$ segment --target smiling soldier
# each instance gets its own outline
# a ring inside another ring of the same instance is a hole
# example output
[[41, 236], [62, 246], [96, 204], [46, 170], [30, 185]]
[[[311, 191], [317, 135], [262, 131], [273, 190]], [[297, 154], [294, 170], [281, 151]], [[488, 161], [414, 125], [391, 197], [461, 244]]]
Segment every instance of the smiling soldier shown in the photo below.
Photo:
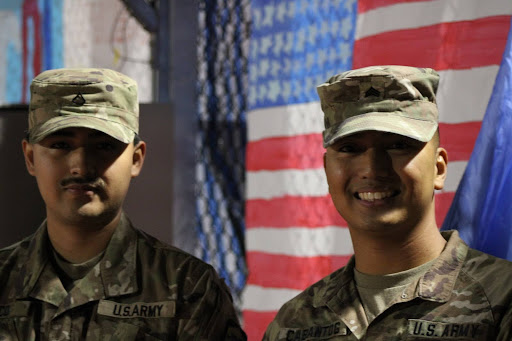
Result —
[[133, 227], [121, 208], [131, 181], [141, 173], [147, 146], [138, 136], [139, 113], [136, 82], [115, 71], [104, 69], [59, 69], [42, 72], [32, 81], [28, 134], [22, 145], [28, 172], [36, 178], [38, 187], [46, 206], [46, 219], [34, 235], [10, 247], [0, 250], [0, 340], [245, 340], [245, 335], [239, 325], [227, 288], [211, 266], [177, 249], [160, 242]]
[[331, 197], [338, 212], [347, 222], [355, 253], [347, 265], [314, 284], [284, 305], [266, 331], [265, 340], [512, 340], [512, 263], [469, 248], [454, 231], [440, 233], [436, 224], [434, 192], [443, 188], [447, 172], [447, 151], [439, 146], [438, 111], [435, 98], [439, 77], [435, 70], [400, 66], [375, 66], [346, 72], [335, 76], [317, 88], [325, 118], [324, 145], [324, 166]]

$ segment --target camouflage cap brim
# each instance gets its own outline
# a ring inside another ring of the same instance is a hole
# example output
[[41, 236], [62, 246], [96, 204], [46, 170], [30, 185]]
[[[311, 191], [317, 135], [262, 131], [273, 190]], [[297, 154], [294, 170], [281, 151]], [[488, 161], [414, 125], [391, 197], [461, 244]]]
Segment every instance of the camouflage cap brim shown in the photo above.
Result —
[[128, 129], [119, 123], [110, 121], [100, 118], [93, 114], [90, 115], [84, 114], [79, 117], [72, 115], [57, 116], [46, 121], [42, 124], [34, 128], [32, 132], [29, 132], [29, 143], [38, 143], [46, 137], [57, 131], [67, 128], [81, 127], [82, 128], [88, 128], [100, 131], [126, 144], [130, 143], [134, 140], [135, 134], [132, 130]]
[[368, 113], [352, 117], [323, 131], [323, 147], [327, 148], [336, 142], [340, 138], [361, 132], [368, 131], [377, 131], [397, 134], [411, 138], [423, 142], [427, 142], [432, 138], [436, 131], [438, 126], [437, 122], [419, 120], [401, 115], [397, 113]]

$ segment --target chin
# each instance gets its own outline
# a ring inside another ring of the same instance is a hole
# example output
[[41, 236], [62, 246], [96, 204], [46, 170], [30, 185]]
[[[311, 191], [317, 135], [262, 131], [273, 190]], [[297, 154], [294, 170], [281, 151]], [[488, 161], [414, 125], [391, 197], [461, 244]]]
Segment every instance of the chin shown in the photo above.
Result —
[[76, 210], [75, 215], [78, 217], [91, 217], [101, 216], [104, 210], [100, 205], [93, 203], [89, 203], [85, 205], [83, 205]]
[[397, 228], [406, 224], [405, 220], [398, 217], [380, 217], [376, 219], [367, 219], [363, 222], [359, 222], [360, 229], [363, 230], [377, 232], [382, 232], [389, 231], [395, 228]]
[[95, 205], [91, 203], [80, 207], [74, 212], [70, 216], [71, 220], [73, 220], [79, 224], [90, 224], [94, 225], [101, 224], [105, 225], [114, 219], [117, 214], [117, 210], [108, 209], [101, 205]]

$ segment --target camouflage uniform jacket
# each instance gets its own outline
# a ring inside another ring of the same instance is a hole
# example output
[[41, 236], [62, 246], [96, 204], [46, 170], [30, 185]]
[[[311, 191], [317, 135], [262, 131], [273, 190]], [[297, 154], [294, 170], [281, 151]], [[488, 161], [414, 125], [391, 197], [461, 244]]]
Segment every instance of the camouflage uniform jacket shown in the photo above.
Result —
[[267, 329], [264, 340], [387, 340], [493, 340], [508, 341], [512, 340], [512, 263], [469, 248], [460, 238], [455, 230], [442, 235], [449, 238], [446, 247], [430, 269], [417, 281], [410, 284], [396, 300], [394, 304], [379, 316], [369, 325], [353, 279], [354, 257], [350, 260], [347, 266], [336, 271], [308, 288], [283, 306]]
[[246, 340], [245, 335], [239, 325], [228, 289], [211, 266], [180, 250], [162, 243], [134, 228], [124, 214], [100, 262], [68, 293], [64, 289], [50, 260], [51, 248], [44, 222], [34, 235], [10, 247], [0, 250], [0, 340], [158, 340]]

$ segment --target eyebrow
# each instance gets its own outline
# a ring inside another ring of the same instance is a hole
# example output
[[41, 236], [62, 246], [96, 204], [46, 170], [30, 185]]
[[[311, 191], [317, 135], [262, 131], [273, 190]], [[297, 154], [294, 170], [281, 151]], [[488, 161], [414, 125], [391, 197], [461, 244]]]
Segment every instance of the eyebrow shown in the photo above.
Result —
[[[76, 135], [73, 130], [63, 129], [54, 132], [47, 136], [57, 136], [68, 137], [72, 137]], [[108, 136], [108, 135], [100, 131], [94, 130], [93, 131], [93, 132], [87, 135], [90, 137], [97, 137]]]

